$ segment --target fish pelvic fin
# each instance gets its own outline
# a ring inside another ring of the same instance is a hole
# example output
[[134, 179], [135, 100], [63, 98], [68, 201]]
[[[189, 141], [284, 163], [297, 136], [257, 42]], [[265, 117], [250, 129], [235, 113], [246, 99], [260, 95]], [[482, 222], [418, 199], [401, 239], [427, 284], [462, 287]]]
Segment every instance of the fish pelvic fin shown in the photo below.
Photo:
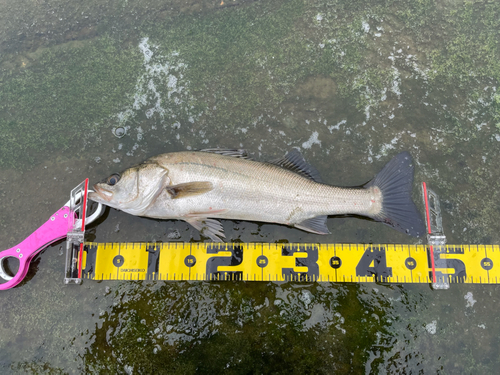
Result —
[[212, 241], [217, 242], [223, 242], [222, 238], [225, 238], [224, 230], [222, 224], [218, 220], [214, 219], [205, 218], [199, 217], [194, 217], [190, 218], [183, 219], [187, 222], [200, 232], [204, 236], [209, 237]]
[[411, 197], [412, 192], [414, 169], [413, 159], [408, 152], [402, 152], [389, 161], [381, 171], [368, 183], [363, 188], [377, 187], [381, 191], [382, 197], [382, 207], [379, 213], [370, 217], [387, 225], [401, 232], [417, 237], [425, 234], [425, 226], [421, 215]]

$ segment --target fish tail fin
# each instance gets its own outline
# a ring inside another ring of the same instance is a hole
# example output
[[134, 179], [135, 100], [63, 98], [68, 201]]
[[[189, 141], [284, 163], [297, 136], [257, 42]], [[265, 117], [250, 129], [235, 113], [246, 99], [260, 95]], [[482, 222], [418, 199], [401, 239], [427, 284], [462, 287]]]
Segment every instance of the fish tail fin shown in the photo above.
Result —
[[412, 191], [414, 168], [412, 157], [408, 152], [402, 152], [389, 161], [381, 171], [368, 183], [364, 187], [366, 188], [375, 187], [379, 188], [382, 194], [382, 207], [379, 213], [370, 217], [404, 233], [417, 237], [425, 234], [425, 227], [423, 219], [411, 197]]

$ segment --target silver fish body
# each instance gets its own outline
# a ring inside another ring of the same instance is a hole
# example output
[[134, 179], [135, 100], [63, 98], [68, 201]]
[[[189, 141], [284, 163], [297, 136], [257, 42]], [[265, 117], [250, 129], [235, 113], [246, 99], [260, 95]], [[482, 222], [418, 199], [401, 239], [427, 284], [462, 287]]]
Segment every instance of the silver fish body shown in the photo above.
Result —
[[217, 219], [243, 220], [276, 223], [288, 225], [319, 234], [327, 234], [326, 217], [330, 215], [357, 215], [366, 216], [383, 222], [412, 235], [423, 235], [423, 222], [410, 197], [413, 174], [410, 155], [406, 153], [399, 154], [384, 168], [378, 176], [363, 188], [346, 188], [333, 186], [322, 183], [316, 170], [306, 163], [299, 151], [293, 150], [282, 159], [269, 163], [259, 162], [247, 159], [244, 150], [208, 150], [195, 152], [178, 152], [159, 155], [148, 159], [145, 163], [127, 170], [121, 175], [115, 175], [114, 184], [104, 183], [94, 185], [96, 193], [91, 193], [89, 198], [135, 215], [161, 219], [177, 219], [186, 221], [216, 242], [224, 236], [222, 227]]

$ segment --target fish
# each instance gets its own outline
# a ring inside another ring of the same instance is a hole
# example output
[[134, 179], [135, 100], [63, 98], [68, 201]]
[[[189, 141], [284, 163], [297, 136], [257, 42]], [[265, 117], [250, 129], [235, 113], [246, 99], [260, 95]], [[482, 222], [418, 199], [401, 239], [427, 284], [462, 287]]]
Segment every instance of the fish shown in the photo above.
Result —
[[155, 156], [120, 173], [113, 173], [109, 177], [93, 186], [94, 192], [89, 193], [89, 199], [133, 215], [158, 219], [184, 220], [214, 242], [221, 242], [225, 236], [219, 219], [253, 221], [282, 224], [321, 235], [330, 233], [326, 223], [328, 216], [346, 215], [361, 216], [381, 222], [401, 232], [417, 237], [425, 233], [424, 222], [411, 196], [413, 183], [414, 167], [411, 155], [405, 151], [394, 156], [372, 180], [360, 187], [340, 187], [323, 183], [318, 171], [306, 161], [298, 149], [292, 149], [282, 158], [268, 162], [262, 162], [251, 159], [245, 149], [206, 149], [198, 151], [186, 151], [167, 153]]

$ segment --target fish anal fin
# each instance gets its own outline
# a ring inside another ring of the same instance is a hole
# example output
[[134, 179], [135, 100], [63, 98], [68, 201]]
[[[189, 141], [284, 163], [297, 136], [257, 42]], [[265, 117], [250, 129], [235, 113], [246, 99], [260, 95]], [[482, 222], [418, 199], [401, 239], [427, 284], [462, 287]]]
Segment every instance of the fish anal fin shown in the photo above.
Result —
[[282, 168], [287, 169], [300, 175], [316, 182], [322, 182], [320, 175], [316, 168], [311, 165], [307, 163], [300, 151], [296, 149], [291, 149], [283, 158], [269, 162]]
[[326, 225], [327, 215], [320, 215], [322, 216], [317, 216], [303, 221], [299, 223], [294, 225], [296, 227], [305, 231], [313, 233], [325, 235], [330, 233]]
[[199, 217], [197, 218], [191, 218], [183, 219], [187, 222], [200, 232], [203, 235], [210, 238], [213, 242], [222, 242], [222, 238], [225, 238], [224, 230], [222, 224], [218, 220], [206, 218]]
[[236, 158], [250, 159], [247, 150], [243, 149], [229, 149], [215, 148], [212, 148], [208, 149], [204, 149], [200, 150], [200, 152], [204, 152], [213, 153], [225, 156], [238, 157]]
[[207, 181], [194, 181], [196, 182], [183, 183], [175, 185], [168, 186], [165, 188], [171, 197], [172, 199], [176, 199], [189, 197], [203, 194], [208, 192], [212, 190], [213, 186], [211, 182]]

